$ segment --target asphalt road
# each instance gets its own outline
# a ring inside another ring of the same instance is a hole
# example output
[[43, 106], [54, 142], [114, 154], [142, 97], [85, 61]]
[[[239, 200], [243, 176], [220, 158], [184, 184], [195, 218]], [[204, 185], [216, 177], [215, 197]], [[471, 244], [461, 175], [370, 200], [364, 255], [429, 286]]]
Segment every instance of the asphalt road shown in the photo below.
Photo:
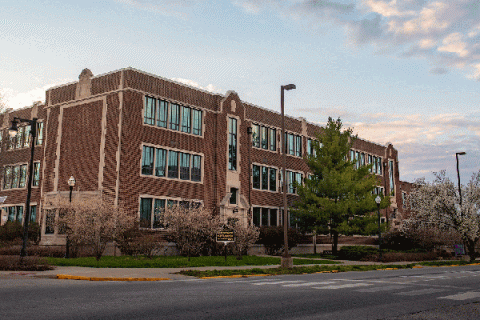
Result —
[[467, 266], [463, 267], [428, 268], [401, 270], [300, 275], [244, 278], [149, 282], [98, 282], [33, 278], [29, 277], [6, 278], [0, 279], [0, 319], [450, 319], [480, 319], [480, 266]]

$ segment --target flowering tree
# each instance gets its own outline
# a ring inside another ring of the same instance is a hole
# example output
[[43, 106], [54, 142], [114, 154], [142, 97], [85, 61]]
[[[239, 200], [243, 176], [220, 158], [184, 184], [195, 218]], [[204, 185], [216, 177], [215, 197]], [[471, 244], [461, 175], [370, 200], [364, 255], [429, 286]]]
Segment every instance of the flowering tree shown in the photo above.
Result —
[[54, 206], [58, 212], [58, 217], [57, 224], [62, 232], [67, 234], [71, 246], [74, 252], [83, 246], [87, 246], [91, 247], [98, 262], [104, 253], [107, 243], [114, 240], [117, 234], [123, 232], [134, 224], [135, 217], [128, 214], [120, 208], [115, 206], [107, 201], [100, 198], [93, 198], [85, 199], [79, 198], [73, 199], [71, 203], [65, 199], [56, 199]]
[[410, 195], [410, 206], [415, 215], [411, 218], [431, 225], [445, 231], [454, 230], [458, 233], [464, 243], [471, 260], [476, 258], [475, 247], [480, 237], [480, 171], [473, 175], [467, 186], [461, 186], [462, 196], [462, 202], [460, 205], [460, 199], [456, 185], [445, 176], [445, 170], [439, 173], [434, 173], [435, 179], [433, 183], [426, 182], [424, 178], [420, 179], [415, 182], [419, 187], [414, 190]]
[[219, 217], [213, 215], [210, 211], [203, 207], [193, 208], [188, 208], [177, 205], [165, 209], [165, 221], [168, 226], [168, 231], [171, 238], [175, 243], [182, 255], [186, 255], [189, 259], [193, 255], [198, 255], [204, 248], [215, 236], [217, 231], [221, 230], [221, 225]]
[[260, 233], [260, 229], [253, 225], [249, 225], [245, 226], [237, 221], [230, 223], [235, 235], [235, 240], [233, 244], [233, 248], [236, 255], [241, 259], [242, 255], [247, 253], [248, 249], [254, 244], [255, 244], [259, 237]]

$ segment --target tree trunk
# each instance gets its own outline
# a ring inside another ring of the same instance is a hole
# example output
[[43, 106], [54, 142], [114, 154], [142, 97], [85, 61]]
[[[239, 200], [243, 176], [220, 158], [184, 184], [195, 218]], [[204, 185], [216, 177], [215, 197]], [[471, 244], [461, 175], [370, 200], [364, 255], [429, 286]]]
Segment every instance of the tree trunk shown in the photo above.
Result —
[[470, 258], [470, 262], [473, 262], [476, 258], [476, 254], [475, 250], [476, 244], [477, 241], [469, 240], [466, 241], [466, 246], [467, 252]]
[[332, 230], [333, 238], [332, 249], [332, 253], [333, 255], [337, 255], [338, 251], [338, 231], [334, 230]]

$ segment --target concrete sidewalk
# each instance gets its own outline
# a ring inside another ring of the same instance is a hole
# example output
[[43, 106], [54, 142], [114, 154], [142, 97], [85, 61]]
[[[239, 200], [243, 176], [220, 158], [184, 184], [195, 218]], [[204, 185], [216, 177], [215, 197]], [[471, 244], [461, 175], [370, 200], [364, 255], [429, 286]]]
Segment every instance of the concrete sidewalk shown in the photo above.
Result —
[[[280, 267], [280, 265], [267, 265], [265, 266], [231, 266], [223, 267], [219, 266], [207, 267], [164, 268], [102, 268], [80, 267], [73, 267], [57, 266], [54, 270], [42, 271], [0, 271], [0, 278], [16, 278], [29, 277], [52, 278], [80, 280], [107, 281], [151, 281], [174, 280], [180, 280], [197, 279], [194, 277], [177, 274], [180, 270], [218, 270], [233, 269], [274, 268]], [[346, 265], [373, 265], [382, 264], [386, 265], [397, 264], [407, 264], [416, 262], [399, 262], [385, 263], [358, 261], [345, 261], [337, 260], [342, 264], [321, 264], [324, 265], [337, 266]]]

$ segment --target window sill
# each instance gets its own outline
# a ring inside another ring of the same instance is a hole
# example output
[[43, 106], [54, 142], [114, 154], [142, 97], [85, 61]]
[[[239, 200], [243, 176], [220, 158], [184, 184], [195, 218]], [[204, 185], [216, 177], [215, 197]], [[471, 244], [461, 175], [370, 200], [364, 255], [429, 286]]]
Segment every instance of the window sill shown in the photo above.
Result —
[[172, 129], [149, 124], [143, 123], [144, 126], [159, 129], [166, 130], [172, 132], [178, 133], [190, 136], [202, 138], [203, 140], [204, 136], [205, 135], [197, 135], [192, 133], [184, 132], [180, 130], [174, 130]]

